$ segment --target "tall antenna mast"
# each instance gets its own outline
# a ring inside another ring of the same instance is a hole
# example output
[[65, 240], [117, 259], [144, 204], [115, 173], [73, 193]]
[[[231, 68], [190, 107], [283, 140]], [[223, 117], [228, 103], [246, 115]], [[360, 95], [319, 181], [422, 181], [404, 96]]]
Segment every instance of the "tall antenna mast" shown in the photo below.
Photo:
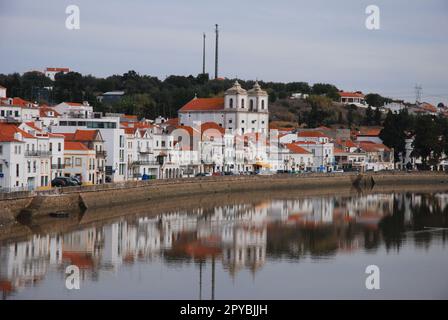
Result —
[[218, 77], [218, 47], [219, 35], [218, 24], [216, 24], [215, 27], [216, 39], [215, 56], [215, 79], [219, 78]]
[[422, 92], [422, 86], [417, 84], [416, 84], [414, 88], [415, 90], [416, 100], [416, 104], [420, 103], [421, 102]]
[[205, 47], [206, 39], [206, 35], [207, 34], [203, 33], [203, 68], [202, 73], [205, 74]]

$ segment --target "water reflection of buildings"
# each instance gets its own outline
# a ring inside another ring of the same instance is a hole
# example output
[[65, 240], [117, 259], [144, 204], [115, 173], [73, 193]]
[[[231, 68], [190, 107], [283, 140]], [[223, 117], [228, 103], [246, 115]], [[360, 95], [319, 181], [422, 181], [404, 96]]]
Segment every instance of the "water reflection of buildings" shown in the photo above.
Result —
[[[98, 227], [90, 227], [63, 234], [35, 235], [25, 241], [11, 242], [0, 246], [0, 287], [6, 297], [10, 292], [39, 283], [49, 270], [64, 273], [66, 265], [75, 264], [82, 270], [82, 277], [98, 280], [100, 270], [116, 272], [124, 265], [139, 261], [146, 262], [156, 259], [172, 263], [194, 261], [199, 262], [201, 273], [203, 264], [212, 263], [213, 282], [216, 262], [220, 261], [225, 269], [232, 277], [245, 268], [254, 274], [264, 266], [267, 256], [274, 258], [284, 255], [291, 257], [349, 250], [377, 245], [378, 227], [383, 218], [394, 213], [397, 205], [404, 210], [404, 224], [412, 223], [413, 208], [427, 202], [433, 211], [447, 207], [448, 199], [447, 195], [436, 195], [429, 203], [425, 195], [405, 194], [374, 194], [358, 197], [322, 197], [269, 201], [253, 204], [233, 204], [208, 209], [200, 208], [188, 211], [167, 212], [158, 216], [123, 220]], [[365, 237], [373, 232], [374, 237]]]

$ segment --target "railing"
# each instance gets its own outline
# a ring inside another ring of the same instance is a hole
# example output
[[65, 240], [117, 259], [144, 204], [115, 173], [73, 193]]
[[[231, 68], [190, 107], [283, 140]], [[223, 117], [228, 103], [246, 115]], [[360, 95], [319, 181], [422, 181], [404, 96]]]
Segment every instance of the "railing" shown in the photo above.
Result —
[[144, 154], [151, 154], [153, 153], [151, 149], [149, 148], [144, 147], [140, 147], [139, 149], [138, 147], [138, 152]]
[[160, 165], [160, 163], [156, 161], [136, 161], [132, 162], [133, 167], [134, 166], [147, 165]]
[[51, 169], [65, 169], [65, 164], [52, 164], [51, 167]]
[[96, 157], [99, 158], [99, 157], [104, 158], [107, 156], [107, 152], [104, 150], [96, 150]]
[[51, 152], [50, 151], [32, 150], [26, 150], [25, 152], [25, 156], [28, 157], [41, 157], [50, 156], [51, 154]]

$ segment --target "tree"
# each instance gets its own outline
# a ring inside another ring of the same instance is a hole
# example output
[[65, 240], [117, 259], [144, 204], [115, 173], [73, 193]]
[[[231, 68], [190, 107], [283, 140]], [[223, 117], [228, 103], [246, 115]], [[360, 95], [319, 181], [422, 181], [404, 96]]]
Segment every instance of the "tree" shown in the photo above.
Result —
[[370, 105], [369, 105], [366, 110], [365, 115], [364, 124], [369, 126], [373, 124], [374, 116], [372, 108], [371, 109]]
[[390, 148], [394, 148], [394, 157], [395, 163], [399, 161], [401, 156], [405, 153], [406, 149], [406, 140], [408, 132], [412, 129], [412, 122], [408, 113], [406, 109], [397, 114], [395, 114], [389, 111], [385, 119], [383, 124], [383, 128], [380, 133], [380, 137], [384, 144]]
[[376, 107], [374, 114], [374, 124], [379, 126], [380, 124], [381, 126], [382, 117], [382, 113], [380, 107]]
[[347, 118], [348, 126], [351, 127], [354, 121], [354, 111], [356, 108], [356, 107], [352, 105], [348, 107], [350, 108], [349, 109], [347, 114]]
[[382, 97], [381, 95], [374, 93], [370, 93], [365, 96], [365, 100], [367, 104], [371, 106], [376, 108], [381, 107], [383, 107], [385, 103], [391, 102], [392, 100], [388, 98]]
[[427, 115], [417, 116], [414, 129], [415, 135], [412, 147], [413, 145], [413, 156], [421, 157], [423, 169], [428, 169], [430, 165], [435, 165], [439, 163], [443, 149], [441, 141], [442, 131], [438, 122], [433, 116]]

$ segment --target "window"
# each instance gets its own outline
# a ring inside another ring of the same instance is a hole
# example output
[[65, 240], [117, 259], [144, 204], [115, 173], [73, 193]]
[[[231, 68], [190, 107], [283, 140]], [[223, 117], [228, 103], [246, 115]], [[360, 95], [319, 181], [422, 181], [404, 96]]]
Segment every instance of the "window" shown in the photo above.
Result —
[[81, 158], [75, 158], [75, 166], [81, 166]]
[[0, 145], [0, 154], [3, 154], [3, 145]]
[[52, 144], [50, 141], [49, 146], [49, 150], [51, 153], [52, 149]]
[[19, 177], [20, 173], [20, 169], [19, 164], [16, 164], [16, 177]]
[[124, 136], [122, 135], [120, 135], [120, 143], [119, 141], [120, 148], [124, 148], [125, 144], [124, 140]]
[[245, 101], [243, 98], [241, 101], [241, 107], [244, 108], [245, 106]]
[[19, 111], [15, 111], [15, 117], [19, 117]]
[[0, 114], [3, 118], [5, 115], [5, 114], [4, 110], [1, 110], [1, 114]]
[[265, 102], [263, 99], [261, 102], [261, 107], [263, 111], [265, 107]]
[[71, 166], [71, 158], [65, 158], [64, 161], [65, 161], [65, 165], [67, 166]]
[[229, 101], [229, 107], [232, 108], [233, 108], [233, 98], [230, 98]]
[[230, 118], [228, 122], [231, 123], [234, 121], [231, 119]]
[[0, 164], [0, 173], [3, 173], [3, 164]]
[[241, 123], [245, 123], [245, 120], [242, 120]]
[[254, 102], [252, 98], [250, 101], [250, 109], [248, 110], [253, 111], [254, 107]]
[[61, 151], [61, 143], [58, 143], [58, 151]]

